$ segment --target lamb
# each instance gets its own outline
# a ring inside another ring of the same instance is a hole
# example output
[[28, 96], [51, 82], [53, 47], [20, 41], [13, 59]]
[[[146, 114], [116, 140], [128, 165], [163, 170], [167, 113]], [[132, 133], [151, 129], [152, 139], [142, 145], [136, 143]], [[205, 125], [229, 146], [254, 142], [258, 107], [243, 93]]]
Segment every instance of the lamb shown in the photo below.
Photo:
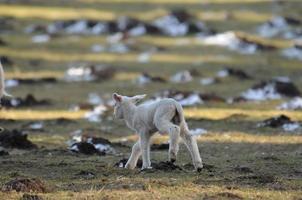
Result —
[[1, 59], [0, 62], [0, 103], [3, 96], [10, 96], [8, 97], [12, 96], [8, 94], [5, 90], [5, 85], [4, 81], [5, 81], [3, 68], [1, 63]]
[[111, 96], [115, 102], [114, 111], [114, 118], [124, 120], [127, 126], [139, 135], [139, 139], [133, 146], [131, 155], [124, 168], [133, 169], [136, 167], [138, 159], [142, 154], [143, 163], [142, 170], [151, 168], [150, 153], [150, 139], [154, 133], [159, 132], [160, 134], [169, 133], [169, 162], [175, 162], [179, 148], [179, 138], [182, 138], [190, 153], [196, 171], [200, 171], [203, 167], [202, 160], [200, 156], [196, 140], [190, 133], [184, 117], [183, 110], [180, 104], [173, 99], [167, 98], [147, 104], [136, 105], [147, 95], [137, 95], [132, 97], [124, 96], [115, 93]]

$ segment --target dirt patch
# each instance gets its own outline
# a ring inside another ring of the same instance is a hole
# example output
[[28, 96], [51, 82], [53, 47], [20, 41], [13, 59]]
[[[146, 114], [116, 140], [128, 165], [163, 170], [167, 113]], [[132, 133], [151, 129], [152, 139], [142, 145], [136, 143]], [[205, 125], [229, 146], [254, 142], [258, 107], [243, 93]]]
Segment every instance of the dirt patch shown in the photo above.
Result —
[[215, 195], [209, 196], [207, 195], [202, 199], [207, 200], [212, 200], [221, 199], [225, 199], [240, 200], [244, 198], [240, 196], [239, 195], [228, 192], [222, 192], [220, 193], [219, 193]]
[[18, 192], [39, 192], [43, 193], [48, 191], [48, 190], [45, 185], [41, 180], [37, 179], [33, 178], [35, 179], [24, 178], [20, 179], [17, 178], [6, 183], [2, 186], [2, 191], [9, 192], [7, 191], [12, 191], [14, 190]]
[[25, 193], [25, 195], [24, 193], [20, 200], [43, 200], [43, 198], [37, 195], [34, 195]]
[[81, 170], [80, 172], [76, 174], [76, 177], [78, 177], [86, 179], [93, 179], [96, 175], [92, 172], [84, 170]]
[[151, 148], [152, 152], [154, 150], [168, 150], [169, 148], [169, 144], [168, 143], [165, 143], [161, 144], [153, 144], [152, 143]]
[[152, 163], [151, 167], [152, 165], [153, 169], [157, 170], [166, 171], [182, 170], [183, 170], [182, 168], [178, 166], [171, 162], [167, 161], [163, 162], [155, 163]]
[[234, 172], [235, 171], [243, 173], [253, 173], [253, 169], [252, 171], [248, 166], [242, 166], [238, 165], [234, 168]]
[[[174, 163], [167, 161], [163, 162], [152, 162], [151, 167], [152, 165], [152, 169], [148, 171], [160, 170], [163, 171], [170, 171], [179, 170], [183, 170], [183, 168], [174, 164]], [[128, 159], [123, 158], [125, 159], [122, 159], [113, 166], [118, 167], [122, 168], [125, 167], [126, 164], [128, 160]], [[142, 166], [142, 160], [140, 159], [139, 158], [136, 168], [141, 168]]]
[[274, 183], [276, 180], [274, 176], [268, 175], [249, 175], [245, 176], [240, 176], [236, 178], [237, 181], [250, 183], [255, 182], [259, 184], [263, 184]]
[[13, 129], [15, 130], [10, 131], [6, 129], [5, 129], [1, 132], [0, 133], [0, 145], [6, 148], [10, 148], [29, 149], [33, 149], [37, 148], [37, 146], [27, 139], [27, 134], [24, 134], [23, 132]]

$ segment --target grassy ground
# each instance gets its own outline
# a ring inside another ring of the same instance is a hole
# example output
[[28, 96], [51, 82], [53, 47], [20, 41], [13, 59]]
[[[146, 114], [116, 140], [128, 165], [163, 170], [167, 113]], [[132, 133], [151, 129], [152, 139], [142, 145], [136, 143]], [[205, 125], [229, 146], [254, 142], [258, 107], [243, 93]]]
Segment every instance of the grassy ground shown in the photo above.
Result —
[[[12, 23], [15, 29], [12, 33], [0, 35], [3, 40], [7, 41], [8, 45], [0, 48], [0, 55], [11, 57], [15, 64], [10, 67], [3, 66], [8, 78], [54, 77], [62, 79], [65, 71], [72, 62], [107, 64], [118, 68], [118, 73], [113, 79], [100, 83], [67, 83], [62, 80], [54, 84], [22, 85], [8, 91], [14, 95], [23, 97], [30, 92], [38, 98], [49, 98], [54, 103], [50, 106], [24, 109], [0, 110], [0, 126], [10, 129], [19, 128], [32, 121], [44, 121], [45, 130], [40, 132], [29, 132], [29, 139], [39, 146], [38, 150], [27, 151], [11, 150], [11, 155], [0, 157], [0, 185], [18, 177], [40, 178], [49, 186], [49, 192], [37, 194], [45, 199], [239, 199], [302, 199], [302, 137], [300, 132], [286, 133], [280, 129], [264, 128], [257, 128], [257, 122], [269, 117], [283, 113], [295, 120], [302, 121], [302, 111], [279, 111], [275, 109], [283, 100], [269, 101], [258, 103], [240, 103], [236, 104], [210, 103], [191, 108], [186, 108], [185, 112], [191, 129], [201, 127], [208, 130], [207, 134], [198, 138], [199, 146], [204, 162], [209, 166], [199, 174], [191, 170], [166, 172], [161, 171], [141, 172], [137, 169], [132, 171], [113, 167], [116, 162], [129, 156], [132, 144], [137, 138], [123, 123], [111, 121], [111, 111], [108, 112], [101, 123], [90, 123], [83, 119], [84, 112], [68, 112], [71, 105], [86, 101], [89, 93], [96, 92], [102, 95], [110, 95], [113, 91], [128, 95], [144, 92], [150, 96], [161, 89], [174, 89], [213, 92], [227, 98], [234, 96], [247, 89], [260, 80], [269, 79], [274, 76], [288, 76], [302, 90], [302, 73], [301, 62], [280, 57], [279, 50], [247, 56], [221, 48], [205, 46], [197, 42], [193, 36], [176, 38], [143, 36], [135, 39], [135, 50], [125, 54], [106, 53], [102, 54], [91, 53], [90, 48], [92, 44], [105, 42], [107, 36], [67, 36], [55, 38], [44, 44], [32, 44], [30, 35], [24, 33], [24, 28], [33, 23], [46, 24], [53, 20], [86, 18], [107, 20], [114, 19], [123, 14], [134, 16], [144, 20], [151, 20], [166, 13], [170, 8], [185, 8], [192, 12], [200, 19], [219, 31], [234, 30], [254, 38], [255, 27], [275, 15], [291, 14], [301, 19], [302, 4], [298, 1], [287, 1], [282, 10], [276, 10], [270, 1], [260, 0], [211, 0], [200, 3], [194, 0], [186, 1], [173, 0], [165, 1], [152, 0], [136, 1], [132, 0], [118, 1], [99, 0], [53, 1], [32, 0], [28, 1], [17, 0], [9, 4], [0, 0], [0, 17], [12, 17]], [[226, 78], [222, 83], [206, 86], [200, 85], [198, 79], [186, 84], [152, 83], [144, 87], [135, 86], [131, 80], [143, 71], [167, 77], [180, 70], [195, 68], [199, 70], [204, 77], [212, 76], [225, 66], [242, 69], [253, 76], [254, 80], [240, 81], [234, 78]], [[65, 142], [69, 139], [69, 133], [78, 129], [83, 129], [116, 142], [128, 138], [126, 146], [117, 148], [118, 155], [98, 156], [87, 156], [69, 153]], [[165, 52], [153, 54], [149, 63], [137, 63], [137, 57], [141, 52], [154, 46], [161, 46], [165, 48]], [[278, 39], [270, 40], [259, 38], [265, 42], [281, 48], [290, 46], [293, 41]], [[181, 166], [190, 162], [188, 153], [182, 144], [177, 164]], [[166, 161], [168, 156], [166, 151], [153, 151], [152, 158], [153, 162]], [[19, 199], [24, 193], [10, 192], [0, 192], [0, 199]], [[57, 124], [55, 120], [63, 117], [75, 121], [62, 125]], [[87, 171], [96, 174], [93, 178], [77, 175], [80, 171]], [[167, 141], [167, 137], [156, 135], [155, 142]], [[224, 20], [227, 13], [232, 13], [233, 19]], [[250, 171], [239, 170], [242, 166]], [[38, 64], [32, 66], [33, 61]]]

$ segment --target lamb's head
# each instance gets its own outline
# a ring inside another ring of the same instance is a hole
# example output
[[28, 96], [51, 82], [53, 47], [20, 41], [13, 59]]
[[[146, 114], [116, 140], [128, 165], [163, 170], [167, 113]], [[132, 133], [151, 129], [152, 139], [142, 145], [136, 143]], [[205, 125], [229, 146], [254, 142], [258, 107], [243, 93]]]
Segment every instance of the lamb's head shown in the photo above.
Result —
[[117, 119], [124, 119], [124, 113], [130, 111], [126, 109], [130, 109], [132, 108], [139, 102], [144, 98], [145, 98], [146, 95], [137, 95], [132, 97], [124, 96], [120, 95], [116, 93], [115, 92], [112, 96], [113, 100], [115, 101], [114, 110], [114, 117]]

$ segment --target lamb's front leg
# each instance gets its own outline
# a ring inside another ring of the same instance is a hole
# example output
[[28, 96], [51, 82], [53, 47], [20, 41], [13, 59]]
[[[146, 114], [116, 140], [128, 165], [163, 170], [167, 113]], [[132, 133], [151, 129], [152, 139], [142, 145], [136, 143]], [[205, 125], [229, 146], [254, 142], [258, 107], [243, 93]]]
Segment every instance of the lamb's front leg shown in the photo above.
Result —
[[138, 141], [133, 145], [132, 150], [132, 152], [130, 157], [127, 162], [125, 166], [125, 168], [132, 169], [136, 168], [137, 162], [141, 154], [141, 150], [140, 141]]
[[142, 155], [143, 164], [142, 169], [149, 169], [153, 167], [151, 167], [150, 154], [150, 134], [147, 134], [149, 133], [143, 131], [143, 132], [140, 133], [140, 143], [141, 147]]

